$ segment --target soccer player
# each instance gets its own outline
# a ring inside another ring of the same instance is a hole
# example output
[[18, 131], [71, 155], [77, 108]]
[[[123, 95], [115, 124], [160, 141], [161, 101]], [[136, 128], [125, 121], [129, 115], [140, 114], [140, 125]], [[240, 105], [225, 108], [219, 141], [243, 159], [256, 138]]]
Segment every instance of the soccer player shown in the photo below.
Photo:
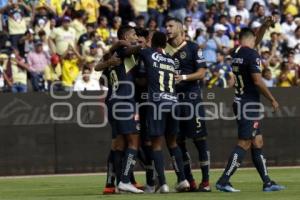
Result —
[[[141, 145], [138, 157], [142, 164], [146, 172], [146, 184], [144, 190], [145, 193], [155, 193], [155, 177], [153, 161], [152, 154], [152, 147], [151, 140], [147, 131], [147, 121], [146, 123], [147, 107], [145, 106], [141, 106], [138, 111], [139, 115], [139, 127], [140, 131]], [[147, 75], [145, 65], [143, 61], [138, 56], [138, 64], [135, 69], [135, 90], [136, 101], [139, 105], [147, 101], [147, 86]], [[138, 42], [141, 47], [146, 48], [150, 38], [149, 33], [146, 29], [137, 28], [136, 31], [138, 38]]]
[[185, 177], [183, 163], [182, 154], [179, 147], [177, 145], [176, 141], [178, 130], [178, 122], [175, 118], [176, 112], [176, 106], [177, 99], [174, 87], [175, 83], [174, 74], [175, 76], [175, 62], [169, 55], [165, 54], [163, 49], [166, 47], [167, 39], [165, 34], [161, 32], [155, 32], [151, 40], [151, 48], [141, 49], [140, 56], [145, 65], [147, 76], [148, 91], [147, 118], [149, 133], [152, 144], [152, 152], [155, 168], [157, 172], [160, 186], [159, 191], [161, 193], [168, 193], [169, 190], [164, 173], [164, 159], [162, 149], [163, 136], [165, 138], [173, 163], [174, 168], [178, 178], [178, 182], [175, 189], [180, 192], [185, 191], [189, 189], [189, 184]]
[[[114, 151], [114, 160], [117, 181], [119, 190], [134, 193], [143, 193], [143, 191], [135, 187], [130, 181], [131, 176], [136, 162], [136, 157], [139, 144], [139, 138], [136, 121], [135, 120], [136, 113], [135, 108], [133, 77], [132, 71], [135, 65], [135, 60], [133, 54], [141, 48], [139, 46], [130, 48], [122, 47], [116, 50], [117, 55], [121, 58], [123, 64], [112, 68], [108, 68], [109, 80], [109, 98], [107, 99], [108, 111], [108, 118], [112, 128], [112, 133], [116, 140], [124, 141], [127, 145], [127, 147], [124, 156], [122, 151]], [[118, 34], [118, 38], [132, 44], [137, 43], [137, 36], [133, 27], [129, 26], [124, 26], [119, 29]], [[120, 163], [122, 163], [122, 170], [119, 169]], [[100, 71], [101, 68], [96, 67]], [[118, 174], [121, 170], [122, 174]]]
[[210, 163], [209, 154], [207, 143], [207, 132], [205, 122], [203, 119], [205, 116], [204, 107], [200, 105], [196, 110], [198, 104], [202, 102], [201, 93], [201, 89], [198, 81], [204, 78], [206, 70], [206, 63], [202, 55], [202, 53], [197, 44], [189, 41], [185, 41], [185, 36], [182, 22], [175, 18], [169, 18], [166, 23], [166, 28], [168, 39], [168, 44], [166, 50], [175, 60], [176, 68], [179, 73], [175, 76], [177, 84], [176, 89], [179, 98], [179, 102], [187, 104], [192, 106], [181, 106], [180, 109], [181, 117], [185, 117], [188, 119], [180, 121], [180, 136], [177, 141], [182, 151], [184, 164], [185, 175], [190, 184], [190, 190], [193, 191], [197, 190], [197, 186], [193, 177], [191, 170], [191, 159], [186, 147], [185, 142], [186, 138], [192, 138], [199, 155], [200, 166], [202, 173], [202, 181], [199, 186], [199, 191], [210, 192], [211, 190], [209, 183], [209, 167]]
[[[260, 124], [259, 120], [261, 116], [259, 110], [262, 106], [260, 102], [260, 93], [270, 101], [274, 110], [278, 110], [279, 104], [265, 85], [262, 79], [260, 66], [261, 62], [258, 52], [254, 49], [259, 40], [258, 41], [255, 34], [250, 28], [243, 28], [239, 34], [240, 46], [235, 49], [232, 54], [232, 68], [236, 78], [235, 89], [236, 88], [233, 106], [234, 112], [237, 118], [238, 132], [238, 141], [229, 158], [228, 163], [222, 175], [216, 184], [217, 189], [224, 192], [240, 192], [229, 183], [230, 178], [241, 164], [246, 154], [247, 150], [251, 149], [252, 160], [263, 182], [263, 191], [269, 192], [273, 191], [284, 190], [283, 186], [277, 184], [269, 178], [266, 164], [266, 160], [262, 151], [263, 145], [263, 138], [260, 131]], [[271, 19], [267, 19], [264, 25], [262, 34], [258, 34], [258, 37], [262, 38], [264, 31], [270, 26], [272, 21]]]
[[[119, 172], [121, 171], [120, 166], [121, 159], [124, 147], [124, 143], [123, 138], [117, 138], [112, 138], [111, 150], [108, 157], [107, 164], [107, 174], [106, 185], [103, 191], [103, 194], [113, 194], [116, 192], [114, 183], [116, 175], [120, 176]], [[152, 165], [151, 154], [151, 142], [149, 144], [146, 138], [146, 130], [145, 109], [139, 109], [143, 113], [139, 113], [140, 117], [138, 121], [136, 121], [140, 123], [140, 132], [142, 144], [141, 146], [142, 152], [140, 150], [138, 156], [146, 170], [146, 179], [147, 183], [145, 191], [155, 188], [154, 185], [154, 169]], [[103, 60], [94, 68], [98, 71], [104, 71], [103, 74], [107, 77], [109, 77], [108, 67], [119, 66], [120, 59], [116, 55], [112, 55], [118, 48], [122, 47], [127, 47], [132, 46], [130, 42], [126, 42], [126, 40], [120, 40], [112, 46], [109, 53], [105, 55]], [[135, 91], [135, 95], [136, 101], [140, 103], [141, 99], [140, 100], [141, 94], [144, 90], [145, 84], [137, 83], [142, 81], [143, 76], [145, 75], [143, 71], [146, 70], [142, 67], [139, 66], [134, 68], [134, 74], [136, 78], [135, 82], [136, 84]], [[146, 47], [148, 36], [148, 31], [138, 29], [136, 31], [138, 38], [138, 44], [142, 47]], [[139, 189], [144, 188], [136, 183], [133, 172], [130, 178], [131, 183], [135, 185]], [[109, 99], [110, 95], [109, 93], [106, 98]]]

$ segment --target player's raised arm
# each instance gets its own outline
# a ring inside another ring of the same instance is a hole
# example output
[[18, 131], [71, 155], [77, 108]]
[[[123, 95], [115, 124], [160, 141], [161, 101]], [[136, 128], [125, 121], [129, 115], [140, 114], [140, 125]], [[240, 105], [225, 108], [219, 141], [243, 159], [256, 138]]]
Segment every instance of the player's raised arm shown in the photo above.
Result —
[[274, 97], [271, 93], [269, 89], [266, 86], [262, 79], [262, 77], [260, 73], [252, 73], [251, 75], [255, 85], [256, 85], [256, 86], [260, 91], [263, 95], [264, 96], [270, 101], [275, 112], [279, 107], [279, 105], [278, 103]]
[[265, 20], [261, 27], [260, 28], [257, 34], [255, 42], [255, 46], [257, 49], [257, 47], [260, 43], [262, 40], [267, 29], [274, 24], [274, 20], [272, 16], [268, 16]]

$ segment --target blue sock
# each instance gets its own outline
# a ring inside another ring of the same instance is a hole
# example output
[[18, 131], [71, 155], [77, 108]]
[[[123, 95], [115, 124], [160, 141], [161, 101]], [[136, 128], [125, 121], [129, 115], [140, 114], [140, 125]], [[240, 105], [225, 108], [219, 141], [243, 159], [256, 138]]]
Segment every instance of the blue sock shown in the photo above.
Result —
[[135, 174], [134, 176], [133, 170], [130, 175], [130, 183], [135, 184], [137, 183], [135, 179]]
[[268, 169], [267, 171], [266, 161], [263, 155], [262, 150], [263, 149], [257, 148], [252, 148], [251, 151], [252, 156], [252, 160], [261, 178], [264, 183], [269, 183], [271, 181], [268, 175]]
[[124, 153], [124, 151], [122, 151], [116, 150], [114, 153], [113, 161], [115, 169], [115, 173], [117, 181], [117, 183], [118, 185], [121, 179], [122, 169], [122, 161]]
[[115, 177], [114, 161], [114, 157], [115, 151], [113, 150], [111, 150], [108, 157], [107, 164], [107, 172], [106, 187], [114, 187]]
[[178, 181], [182, 181], [186, 179], [184, 173], [184, 166], [182, 157], [182, 153], [179, 147], [178, 146], [174, 148], [170, 148], [169, 150], [172, 160], [173, 167], [176, 173]]
[[228, 183], [230, 178], [234, 173], [240, 165], [242, 162], [245, 156], [246, 152], [244, 149], [237, 145], [234, 149], [228, 161], [228, 163], [224, 171], [222, 176], [219, 180], [218, 182], [222, 184], [224, 184]]
[[194, 181], [194, 179], [192, 173], [191, 158], [189, 152], [187, 150], [185, 142], [178, 142], [178, 146], [180, 147], [183, 157], [184, 167], [184, 172], [186, 179], [190, 182]]
[[163, 185], [166, 184], [166, 180], [164, 172], [164, 158], [162, 150], [158, 150], [160, 151], [152, 151], [153, 161], [154, 159], [154, 165], [157, 172], [159, 183], [161, 187]]
[[209, 182], [209, 175], [210, 161], [208, 148], [207, 141], [206, 139], [197, 139], [199, 140], [194, 140], [194, 143], [198, 151], [199, 158], [201, 171], [202, 173], [202, 183], [205, 182]]
[[145, 165], [146, 177], [146, 181], [147, 185], [152, 186], [156, 185], [155, 184], [154, 168], [152, 154], [152, 147], [147, 145], [143, 145], [142, 148], [144, 152], [145, 156]]
[[136, 163], [136, 160], [137, 150], [132, 149], [128, 148], [125, 153], [123, 161], [121, 181], [124, 183], [130, 183], [130, 179], [132, 176], [133, 169]]

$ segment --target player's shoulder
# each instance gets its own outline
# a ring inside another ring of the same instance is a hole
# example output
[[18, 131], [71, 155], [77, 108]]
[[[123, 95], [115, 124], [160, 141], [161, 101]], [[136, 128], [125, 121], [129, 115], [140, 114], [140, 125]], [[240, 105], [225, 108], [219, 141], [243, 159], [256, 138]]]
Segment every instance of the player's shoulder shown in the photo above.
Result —
[[231, 51], [231, 56], [234, 57], [242, 57], [246, 59], [252, 59], [254, 56], [255, 58], [259, 57], [259, 56], [258, 52], [254, 49], [246, 46], [239, 46], [235, 48]]
[[188, 41], [186, 42], [187, 44], [186, 43], [187, 48], [189, 48], [191, 50], [198, 50], [198, 46], [199, 48], [198, 44], [192, 41]]
[[153, 50], [151, 47], [146, 47], [148, 48], [143, 48], [140, 50], [140, 54], [146, 54], [154, 51]]
[[243, 51], [242, 51], [244, 54], [252, 57], [253, 56], [257, 57], [258, 56], [259, 56], [258, 52], [256, 52], [258, 51], [252, 48], [246, 47], [242, 47]]

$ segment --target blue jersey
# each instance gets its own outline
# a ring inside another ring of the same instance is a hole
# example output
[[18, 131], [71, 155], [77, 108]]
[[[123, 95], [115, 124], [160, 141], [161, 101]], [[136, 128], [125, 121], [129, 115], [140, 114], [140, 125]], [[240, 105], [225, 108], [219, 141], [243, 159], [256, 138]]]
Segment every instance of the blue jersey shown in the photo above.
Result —
[[147, 75], [148, 91], [149, 101], [160, 102], [170, 101], [171, 102], [176, 102], [177, 100], [174, 87], [175, 83], [174, 74], [175, 76], [175, 63], [172, 57], [162, 52], [152, 48], [147, 48], [140, 51], [140, 58], [143, 60], [145, 67]]
[[256, 50], [252, 49], [248, 47], [237, 47], [232, 53], [232, 65], [233, 73], [234, 73], [236, 77], [235, 90], [235, 100], [244, 100], [259, 101], [260, 94], [256, 86], [255, 85], [253, 80], [251, 74], [256, 73], [261, 73], [260, 66], [260, 57]]
[[147, 78], [147, 76], [146, 67], [144, 62], [139, 56], [138, 58], [137, 65], [135, 68], [135, 74], [135, 96], [136, 102], [141, 103], [147, 101], [147, 92], [148, 90], [146, 82]]
[[125, 48], [121, 48], [116, 51], [117, 55], [121, 58], [122, 62], [120, 65], [108, 70], [108, 76], [109, 90], [112, 91], [108, 94], [110, 95], [108, 100], [121, 101], [125, 100], [134, 102], [134, 83], [133, 85], [134, 77], [134, 72], [133, 68], [136, 66], [134, 55], [130, 56], [131, 57], [126, 57], [124, 53], [125, 52]]
[[[165, 49], [168, 54], [169, 54], [174, 58], [176, 70], [178, 70], [181, 74], [186, 75], [191, 74], [196, 72], [201, 68], [207, 68], [206, 63], [201, 51], [196, 43], [188, 41], [185, 41], [184, 43], [177, 48], [172, 47], [169, 43]], [[178, 84], [176, 86], [176, 92], [179, 93], [193, 93], [201, 95], [200, 94], [200, 87], [199, 82], [200, 81], [197, 80], [193, 81], [182, 81]]]

